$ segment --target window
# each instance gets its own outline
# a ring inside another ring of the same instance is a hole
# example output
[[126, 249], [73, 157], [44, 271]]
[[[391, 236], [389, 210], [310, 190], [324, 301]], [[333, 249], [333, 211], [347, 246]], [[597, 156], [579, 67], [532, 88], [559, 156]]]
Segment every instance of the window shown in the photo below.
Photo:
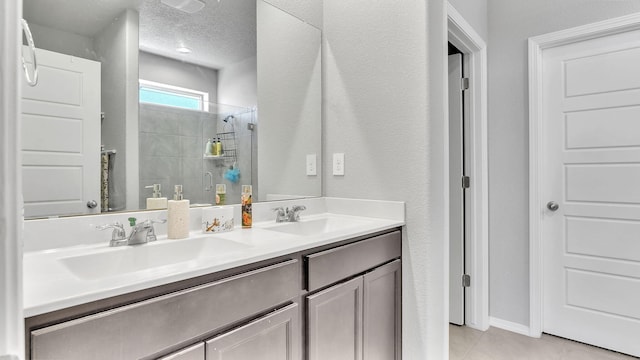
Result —
[[139, 102], [190, 109], [204, 111], [208, 111], [208, 93], [195, 90], [139, 79]]

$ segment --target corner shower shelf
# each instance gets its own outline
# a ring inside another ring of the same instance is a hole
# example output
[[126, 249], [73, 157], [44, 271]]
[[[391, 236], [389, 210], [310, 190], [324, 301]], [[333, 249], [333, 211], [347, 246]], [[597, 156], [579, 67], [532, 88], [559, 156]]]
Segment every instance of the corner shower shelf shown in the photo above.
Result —
[[223, 155], [210, 155], [204, 154], [203, 157], [205, 159], [210, 159], [215, 160], [220, 159], [224, 159], [228, 160], [233, 163], [237, 161], [237, 152], [235, 137], [235, 132], [221, 132], [216, 134], [215, 138], [220, 140], [222, 143], [223, 151]]
[[227, 156], [223, 155], [210, 155], [204, 154], [203, 157], [205, 159], [213, 159], [211, 160], [223, 159]]

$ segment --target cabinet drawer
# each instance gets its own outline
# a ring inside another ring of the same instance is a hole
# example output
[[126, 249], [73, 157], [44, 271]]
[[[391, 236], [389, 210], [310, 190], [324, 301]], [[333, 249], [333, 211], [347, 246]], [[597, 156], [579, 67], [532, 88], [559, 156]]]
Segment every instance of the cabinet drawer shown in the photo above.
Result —
[[269, 309], [290, 300], [298, 295], [299, 264], [296, 259], [262, 268], [207, 284], [188, 289], [59, 324], [36, 330], [31, 332], [31, 358], [36, 359], [136, 359], [154, 354], [176, 345]]
[[391, 233], [378, 236], [365, 240], [323, 251], [306, 256], [307, 268], [307, 283], [308, 291], [313, 291], [351, 276], [365, 271], [401, 256], [401, 234], [399, 230]]

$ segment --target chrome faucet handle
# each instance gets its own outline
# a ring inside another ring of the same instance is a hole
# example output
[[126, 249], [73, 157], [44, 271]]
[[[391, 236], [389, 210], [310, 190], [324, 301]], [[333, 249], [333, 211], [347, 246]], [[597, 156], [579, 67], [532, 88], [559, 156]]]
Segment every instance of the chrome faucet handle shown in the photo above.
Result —
[[155, 234], [155, 229], [153, 225], [153, 224], [158, 223], [166, 223], [167, 219], [159, 219], [157, 220], [153, 219], [152, 219], [145, 220], [145, 223], [149, 223], [149, 227], [147, 229], [147, 242], [156, 241], [157, 239], [156, 235]]
[[96, 226], [96, 229], [99, 230], [113, 229], [112, 236], [112, 240], [120, 240], [125, 238], [126, 237], [124, 228], [122, 224], [118, 222], [114, 222], [116, 223], [103, 225]]
[[96, 229], [99, 230], [113, 229], [112, 238], [110, 242], [110, 246], [117, 246], [126, 244], [126, 233], [122, 224], [118, 222], [114, 222], [116, 223], [96, 226]]
[[143, 225], [141, 226], [146, 227], [153, 226], [153, 224], [160, 223], [165, 223], [168, 221], [165, 219], [147, 219], [137, 225]]
[[272, 211], [276, 212], [276, 223], [285, 222], [286, 220], [286, 213], [284, 208], [282, 207], [275, 207], [277, 208], [272, 208]]

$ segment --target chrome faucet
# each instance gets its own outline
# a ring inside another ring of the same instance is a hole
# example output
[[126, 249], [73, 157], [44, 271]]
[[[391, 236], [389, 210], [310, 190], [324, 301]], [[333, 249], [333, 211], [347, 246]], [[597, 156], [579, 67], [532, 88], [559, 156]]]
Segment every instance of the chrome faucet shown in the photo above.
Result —
[[295, 222], [299, 221], [300, 217], [299, 213], [302, 211], [306, 210], [306, 206], [302, 205], [293, 205], [291, 209], [286, 208], [286, 213], [287, 221], [290, 222]]
[[291, 209], [288, 208], [278, 207], [272, 209], [276, 214], [276, 223], [289, 222], [295, 222], [299, 221], [300, 217], [299, 213], [307, 208], [303, 205], [293, 205]]
[[287, 221], [287, 217], [285, 211], [283, 207], [277, 207], [272, 209], [275, 213], [276, 211], [276, 223], [280, 223], [285, 222]]
[[123, 225], [118, 222], [96, 227], [99, 230], [103, 230], [111, 228], [113, 229], [112, 238], [109, 245], [112, 247], [127, 245], [136, 245], [158, 240], [157, 239], [153, 223], [165, 223], [167, 219], [157, 220], [149, 219], [137, 224], [136, 223], [136, 218], [132, 217], [128, 219], [132, 228], [128, 238], [126, 235]]

